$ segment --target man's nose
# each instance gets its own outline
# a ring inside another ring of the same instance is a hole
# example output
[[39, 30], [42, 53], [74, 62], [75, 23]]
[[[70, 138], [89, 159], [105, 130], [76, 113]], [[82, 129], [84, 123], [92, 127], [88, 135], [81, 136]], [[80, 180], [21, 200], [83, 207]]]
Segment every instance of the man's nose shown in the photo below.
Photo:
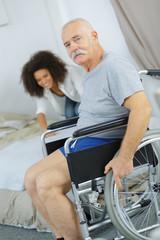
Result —
[[78, 50], [78, 48], [77, 44], [73, 42], [72, 44], [71, 42], [70, 49], [71, 53], [72, 53], [77, 50]]

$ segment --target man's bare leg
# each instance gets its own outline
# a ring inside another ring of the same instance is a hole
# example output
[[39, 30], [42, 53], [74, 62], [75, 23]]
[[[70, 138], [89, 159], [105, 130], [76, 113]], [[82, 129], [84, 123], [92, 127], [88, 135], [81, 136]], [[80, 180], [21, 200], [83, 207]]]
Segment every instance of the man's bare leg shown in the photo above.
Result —
[[[28, 193], [31, 197], [33, 202], [40, 214], [47, 222], [50, 226], [54, 233], [57, 239], [62, 237], [62, 235], [57, 229], [55, 225], [50, 218], [46, 209], [44, 205], [40, 200], [37, 192], [36, 181], [37, 176], [47, 169], [51, 166], [57, 163], [55, 162], [54, 164], [53, 162], [49, 160], [48, 162], [46, 158], [31, 166], [33, 167], [31, 167], [29, 168], [25, 175], [25, 186]], [[54, 156], [54, 153], [53, 154]]]
[[58, 150], [45, 158], [38, 163], [31, 167], [26, 174], [25, 179], [26, 188], [34, 203], [40, 213], [45, 219], [49, 224], [53, 230], [57, 238], [63, 237], [67, 240], [82, 240], [78, 216], [74, 206], [72, 203], [65, 195], [69, 190], [71, 185], [70, 181], [70, 177], [66, 160], [62, 153]]

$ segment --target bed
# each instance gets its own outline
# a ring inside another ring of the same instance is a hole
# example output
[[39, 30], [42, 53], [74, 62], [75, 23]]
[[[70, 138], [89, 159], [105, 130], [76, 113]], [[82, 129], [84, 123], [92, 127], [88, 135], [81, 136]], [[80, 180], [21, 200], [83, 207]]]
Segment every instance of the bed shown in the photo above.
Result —
[[0, 224], [4, 224], [11, 225], [28, 228], [35, 228], [39, 231], [51, 231], [49, 225], [45, 221], [40, 215], [36, 209], [31, 199], [25, 190], [24, 181], [24, 175], [26, 171], [29, 167], [43, 158], [41, 147], [41, 142], [40, 137], [42, 133], [38, 123], [34, 117], [24, 114], [8, 113], [10, 112], [0, 111]]
[[[28, 195], [25, 190], [24, 181], [24, 175], [26, 171], [29, 167], [43, 158], [41, 146], [41, 142], [40, 137], [42, 133], [38, 123], [34, 117], [23, 114], [7, 113], [9, 112], [0, 111], [0, 224], [7, 224], [21, 227], [30, 228], [34, 228], [40, 231], [51, 231], [49, 225], [45, 221], [40, 215], [36, 209], [31, 199]], [[150, 127], [153, 128], [159, 127], [159, 119], [156, 117], [151, 120]]]

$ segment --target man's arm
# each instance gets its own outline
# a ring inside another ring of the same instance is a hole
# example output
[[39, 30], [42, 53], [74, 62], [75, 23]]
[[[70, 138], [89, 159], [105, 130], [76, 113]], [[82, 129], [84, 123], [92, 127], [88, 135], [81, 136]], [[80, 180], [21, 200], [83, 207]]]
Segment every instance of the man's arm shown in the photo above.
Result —
[[130, 110], [129, 118], [127, 127], [125, 135], [122, 142], [118, 156], [110, 161], [105, 167], [105, 171], [104, 172], [105, 174], [112, 168], [115, 181], [118, 188], [121, 188], [121, 184], [120, 179], [131, 173], [133, 169], [133, 158], [136, 151], [145, 133], [149, 123], [151, 111], [151, 107], [146, 95], [144, 91], [140, 91], [125, 99], [123, 105]]

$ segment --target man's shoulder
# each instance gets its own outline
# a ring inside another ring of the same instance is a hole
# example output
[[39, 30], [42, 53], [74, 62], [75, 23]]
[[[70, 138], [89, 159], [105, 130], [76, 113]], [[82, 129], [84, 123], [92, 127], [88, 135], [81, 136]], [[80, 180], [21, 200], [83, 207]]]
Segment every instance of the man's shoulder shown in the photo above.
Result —
[[121, 60], [126, 60], [119, 55], [115, 53], [110, 51], [111, 52], [105, 52], [103, 58], [103, 60], [108, 62], [109, 63]]
[[111, 70], [111, 71], [114, 70], [117, 64], [117, 62], [121, 61], [120, 60], [120, 56], [115, 53], [111, 52], [105, 52], [103, 56], [103, 58], [100, 65], [100, 72], [101, 70], [104, 74], [104, 71], [107, 72]]
[[110, 69], [111, 70], [125, 68], [125, 67], [131, 69], [134, 67], [127, 59], [115, 53], [111, 52], [106, 52], [103, 58], [107, 69], [108, 70]]

